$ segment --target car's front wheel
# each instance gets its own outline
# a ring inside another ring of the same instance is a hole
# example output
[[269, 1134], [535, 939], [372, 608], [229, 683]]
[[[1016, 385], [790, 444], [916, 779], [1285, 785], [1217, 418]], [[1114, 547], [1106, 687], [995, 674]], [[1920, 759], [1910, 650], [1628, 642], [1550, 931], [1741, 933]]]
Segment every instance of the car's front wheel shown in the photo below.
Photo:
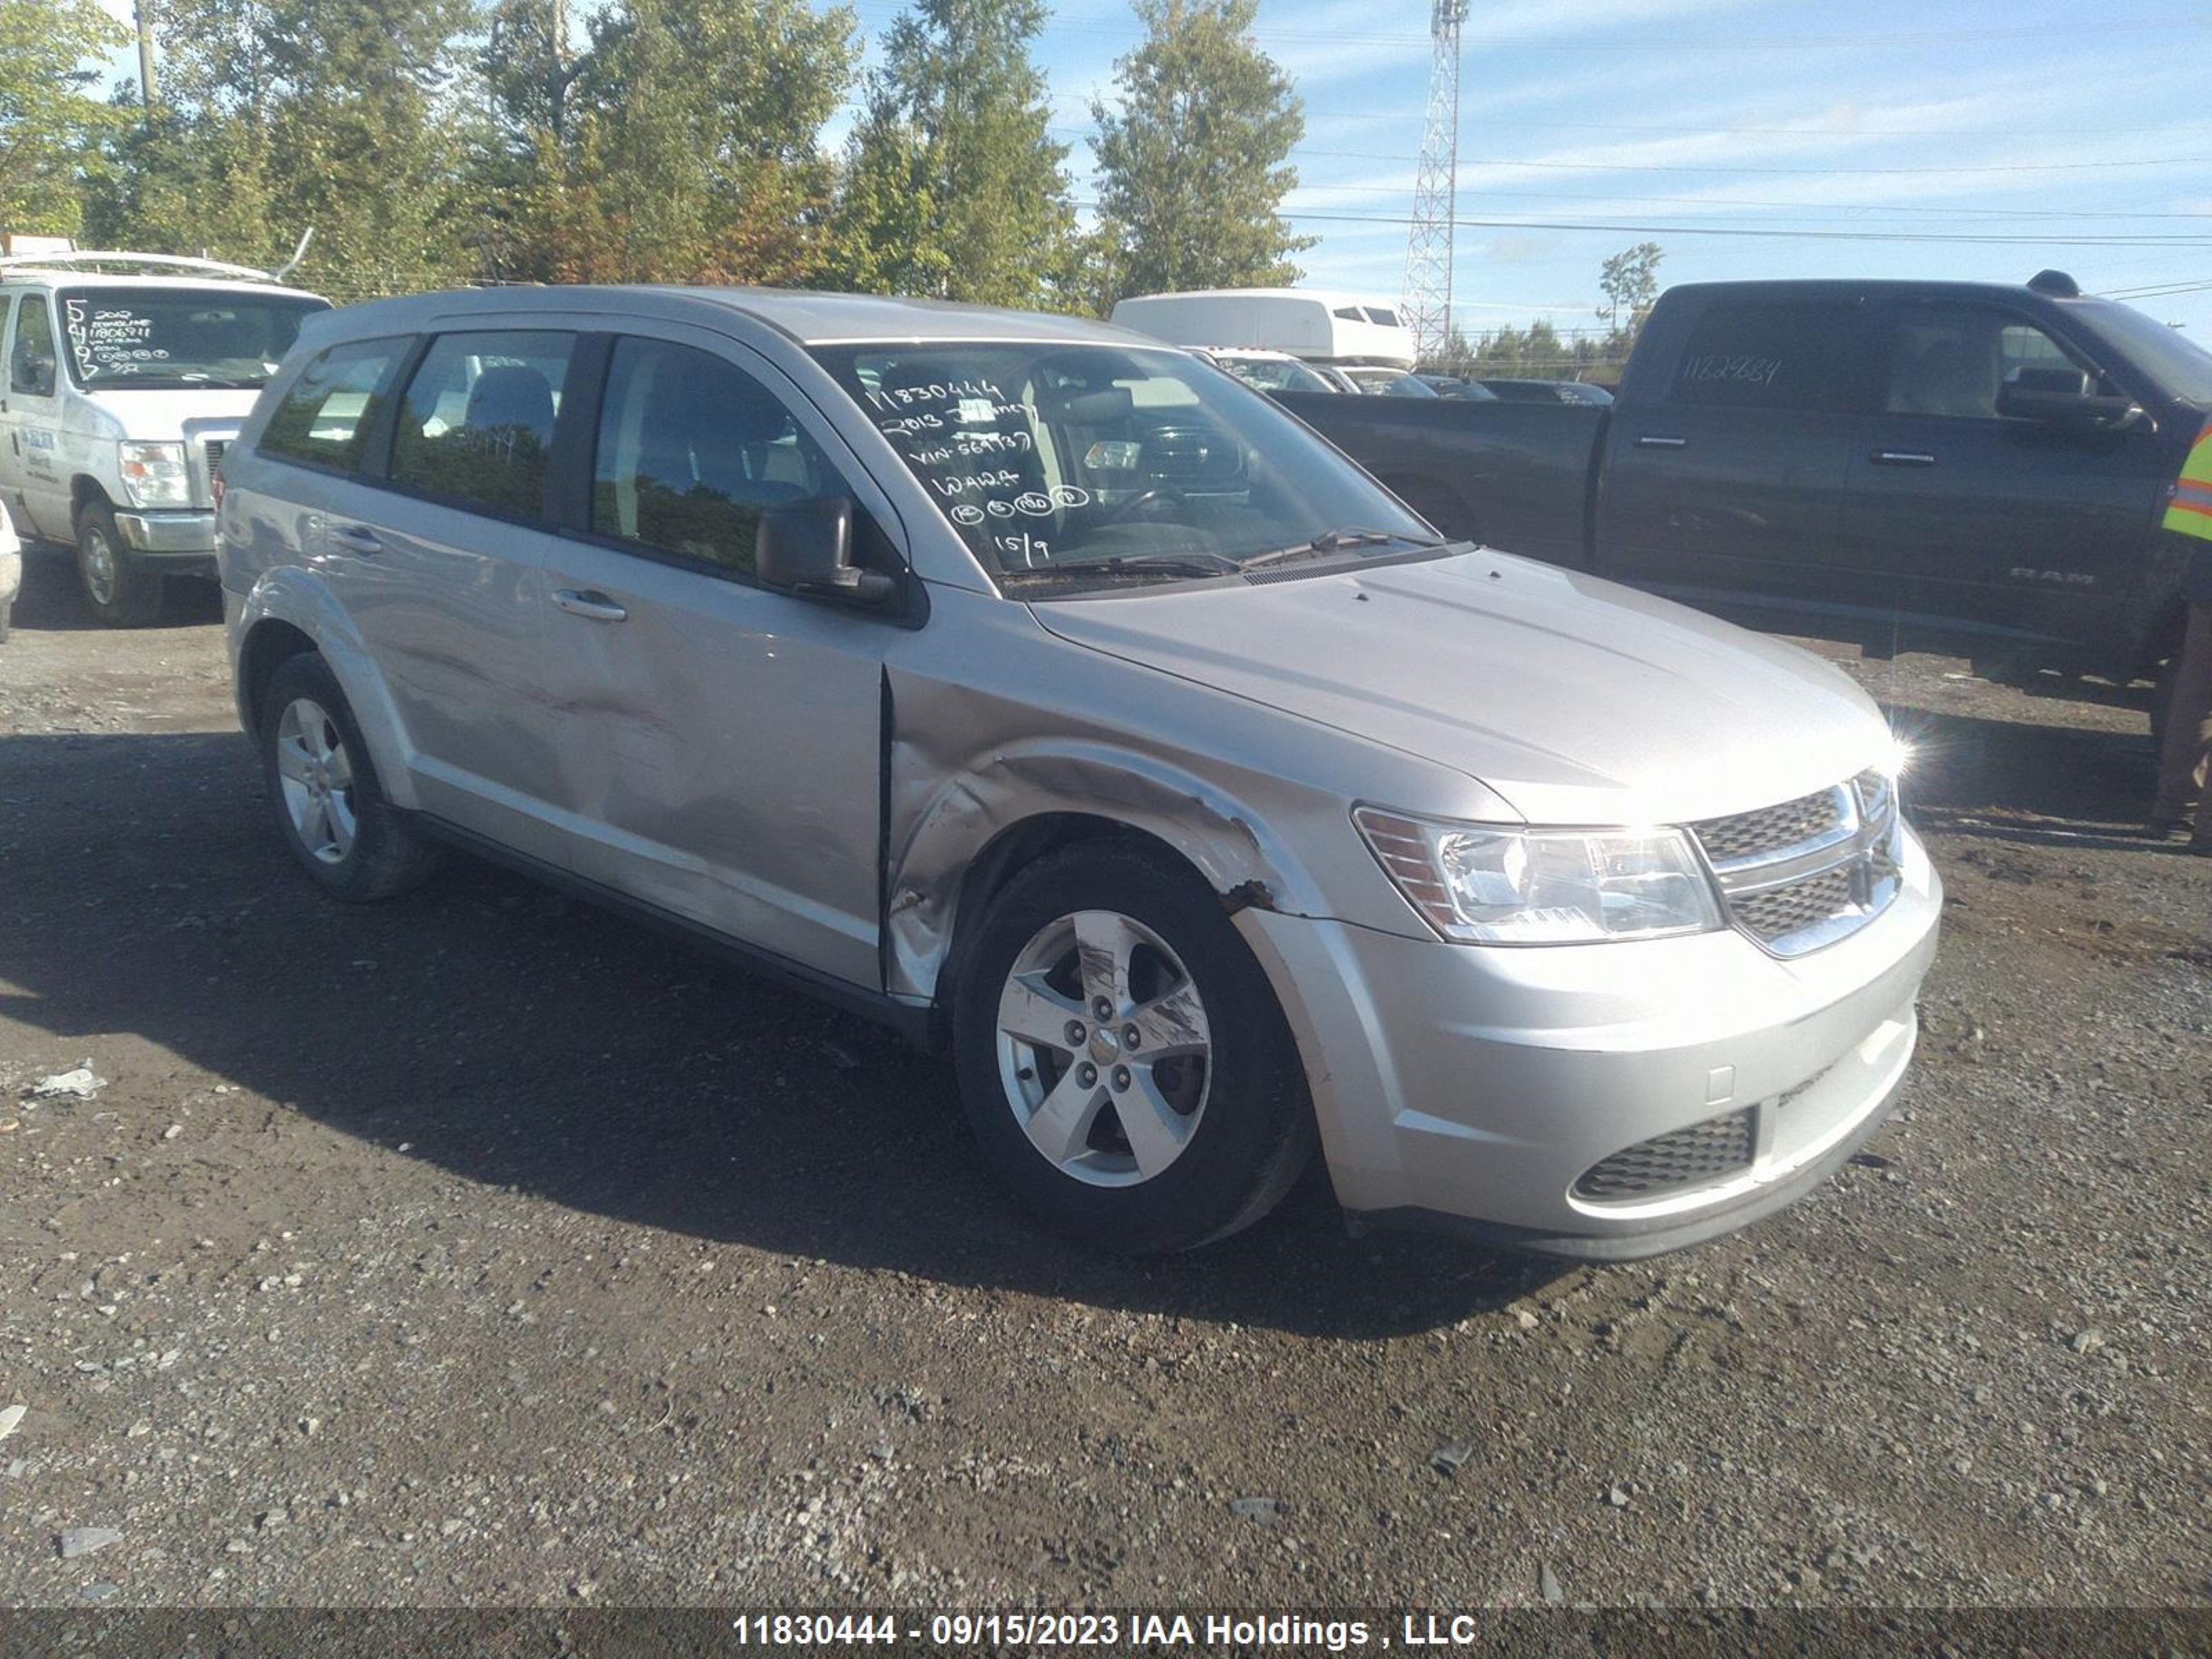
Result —
[[161, 611], [166, 579], [134, 563], [129, 556], [111, 507], [95, 501], [79, 512], [74, 523], [78, 578], [88, 607], [100, 622], [112, 627], [143, 627], [154, 622]]
[[320, 654], [307, 651], [286, 659], [273, 674], [261, 705], [258, 732], [264, 774], [280, 835], [297, 861], [317, 883], [340, 898], [362, 902], [390, 896], [421, 883], [434, 868], [440, 851], [384, 795], [352, 710], [330, 668]]
[[1312, 1152], [1314, 1122], [1294, 1042], [1267, 979], [1215, 894], [1194, 875], [1134, 843], [1086, 842], [1049, 855], [1014, 877], [990, 904], [966, 957], [955, 1002], [955, 1046], [964, 1102], [978, 1144], [1015, 1195], [1048, 1224], [1092, 1245], [1134, 1255], [1188, 1249], [1237, 1231], [1266, 1214], [1291, 1187]]

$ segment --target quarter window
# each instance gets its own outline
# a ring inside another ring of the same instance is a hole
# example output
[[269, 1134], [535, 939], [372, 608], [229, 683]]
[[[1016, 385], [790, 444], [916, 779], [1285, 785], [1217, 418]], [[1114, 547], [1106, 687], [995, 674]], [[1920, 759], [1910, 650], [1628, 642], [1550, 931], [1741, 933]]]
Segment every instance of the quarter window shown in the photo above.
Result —
[[453, 334], [438, 337], [422, 359], [401, 399], [389, 471], [394, 483], [509, 517], [542, 518], [554, 428], [575, 337], [571, 334], [535, 331]]
[[52, 318], [44, 295], [34, 292], [23, 297], [10, 359], [9, 383], [13, 392], [32, 396], [50, 396], [54, 392], [57, 361]]
[[1674, 380], [1674, 401], [1687, 406], [1840, 412], [1850, 405], [1851, 393], [1844, 366], [1850, 361], [1856, 313], [1844, 305], [1798, 304], [1717, 306], [1707, 312], [1692, 330]]
[[330, 348], [313, 358], [290, 385], [268, 421], [258, 445], [263, 453], [349, 472], [358, 467], [374, 423], [380, 393], [407, 343], [396, 339], [347, 343]]
[[617, 342], [611, 358], [596, 447], [591, 527], [598, 532], [748, 574], [754, 569], [756, 537], [762, 512], [780, 503], [848, 491], [841, 477], [775, 395], [732, 364], [699, 349], [665, 342], [627, 337]]

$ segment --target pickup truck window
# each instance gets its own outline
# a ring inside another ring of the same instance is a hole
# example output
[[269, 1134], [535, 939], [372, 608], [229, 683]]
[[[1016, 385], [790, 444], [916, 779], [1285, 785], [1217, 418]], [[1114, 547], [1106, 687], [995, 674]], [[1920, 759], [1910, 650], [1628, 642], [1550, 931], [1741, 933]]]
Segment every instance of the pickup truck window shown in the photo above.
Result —
[[1899, 316], [1888, 357], [1884, 408], [1887, 413], [1990, 420], [1999, 418], [1996, 404], [1999, 390], [2027, 369], [2087, 369], [2045, 332], [2002, 311], [1980, 307], [1948, 305], [1914, 308]]
[[1844, 411], [1850, 404], [1848, 343], [1855, 332], [1856, 313], [1847, 306], [1817, 303], [1716, 305], [1695, 323], [1673, 384], [1674, 401], [1687, 406], [1821, 411]]
[[2161, 391], [2205, 409], [2212, 409], [2212, 355], [2177, 331], [2131, 307], [2112, 302], [2084, 303], [2084, 314], [2093, 320], [2098, 332], [2113, 340], [2130, 361], [2156, 380]]
[[1026, 592], [1067, 578], [1160, 580], [1227, 573], [1237, 561], [1335, 535], [1329, 549], [1376, 546], [1341, 534], [1353, 529], [1380, 533], [1382, 542], [1433, 543], [1431, 533], [1342, 456], [1261, 394], [1183, 352], [1091, 344], [991, 341], [815, 347], [814, 356], [869, 416], [986, 570], [1021, 578]]

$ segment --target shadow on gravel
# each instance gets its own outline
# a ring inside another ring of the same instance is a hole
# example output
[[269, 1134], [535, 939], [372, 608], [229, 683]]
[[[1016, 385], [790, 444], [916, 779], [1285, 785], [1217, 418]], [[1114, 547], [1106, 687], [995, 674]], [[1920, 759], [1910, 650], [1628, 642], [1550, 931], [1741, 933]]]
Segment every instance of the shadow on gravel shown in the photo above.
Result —
[[[1894, 726], [1913, 746], [1905, 782], [1907, 809], [1923, 824], [1968, 835], [2002, 832], [1997, 839], [2128, 841], [2148, 810], [2154, 762], [2148, 736], [2073, 727], [2057, 727], [1894, 707], [1888, 711]], [[2007, 815], [2004, 823], [1981, 823], [1975, 815], [1992, 811]], [[2021, 822], [2021, 818], [2060, 820], [2058, 827]]]
[[[27, 546], [23, 581], [13, 613], [13, 627], [24, 631], [75, 632], [105, 629], [86, 606], [71, 550], [45, 542]], [[178, 577], [167, 581], [160, 626], [182, 626], [221, 623], [222, 616], [220, 588], [212, 580]]]
[[273, 836], [248, 745], [234, 733], [0, 738], [0, 1016], [52, 1036], [21, 1057], [72, 1065], [107, 1034], [131, 1033], [276, 1105], [479, 1182], [532, 1191], [577, 1210], [772, 1251], [1030, 1295], [1325, 1336], [1361, 1338], [1428, 1331], [1498, 1306], [1553, 1277], [1556, 1268], [1455, 1243], [1404, 1236], [1349, 1239], [1317, 1170], [1267, 1223], [1185, 1259], [1126, 1262], [1063, 1245], [1003, 1204], [967, 1138], [950, 1067], [809, 1000], [504, 872], [466, 860], [422, 890], [380, 906], [348, 908], [325, 898], [293, 869]]

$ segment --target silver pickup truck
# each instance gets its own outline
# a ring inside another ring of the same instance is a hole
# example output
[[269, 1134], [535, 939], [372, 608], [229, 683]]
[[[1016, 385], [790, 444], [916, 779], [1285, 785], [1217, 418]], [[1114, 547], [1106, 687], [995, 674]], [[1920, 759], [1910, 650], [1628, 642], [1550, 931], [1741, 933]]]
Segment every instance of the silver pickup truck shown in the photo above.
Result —
[[[775, 292], [574, 289], [422, 295], [313, 316], [225, 461], [220, 558], [241, 719], [264, 758], [276, 832], [307, 874], [345, 900], [396, 893], [457, 844], [682, 931], [951, 1054], [975, 1139], [1008, 1188], [1052, 1224], [1108, 1249], [1158, 1252], [1217, 1239], [1265, 1214], [1318, 1149], [1356, 1223], [1443, 1224], [1514, 1246], [1595, 1259], [1644, 1255], [1731, 1230], [1811, 1190], [1879, 1126], [1906, 1073], [1942, 891], [1899, 805], [1900, 750], [1875, 707], [1833, 667], [1661, 600], [1443, 538], [1269, 399], [1184, 353], [1085, 321], [887, 299]], [[845, 1133], [820, 1115], [790, 1133]]]

